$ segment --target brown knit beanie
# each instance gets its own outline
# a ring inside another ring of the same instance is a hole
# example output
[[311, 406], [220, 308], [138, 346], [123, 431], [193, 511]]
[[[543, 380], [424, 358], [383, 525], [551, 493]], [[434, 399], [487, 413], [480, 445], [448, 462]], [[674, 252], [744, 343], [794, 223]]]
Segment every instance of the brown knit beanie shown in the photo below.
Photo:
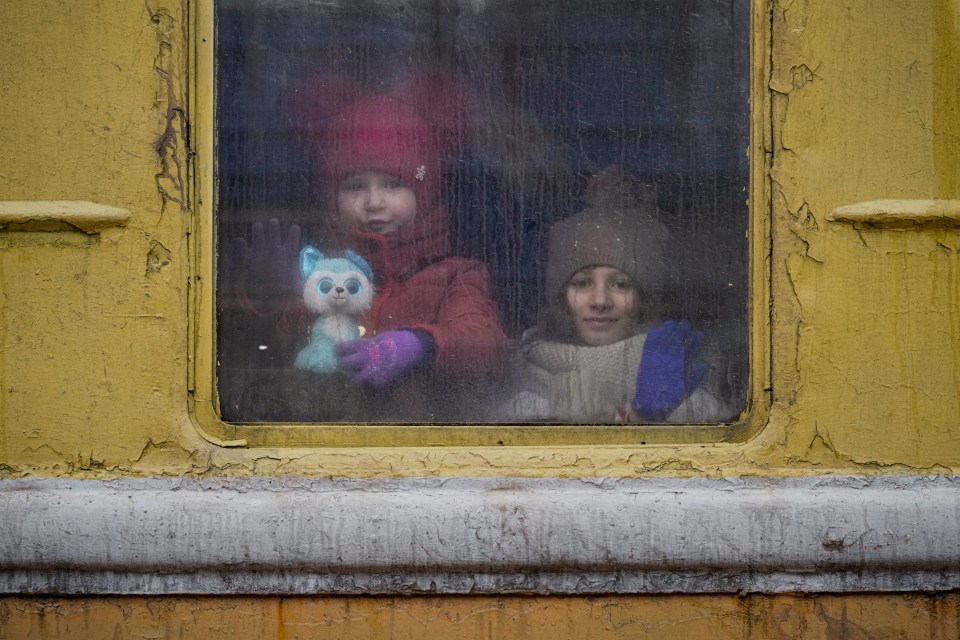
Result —
[[666, 227], [657, 221], [652, 207], [640, 206], [629, 208], [614, 208], [598, 207], [590, 208], [556, 224], [550, 233], [546, 274], [547, 299], [541, 326], [552, 334], [568, 334], [572, 330], [565, 301], [565, 287], [570, 278], [581, 269], [592, 266], [608, 266], [617, 268], [629, 276], [640, 294], [641, 309], [658, 302], [669, 287], [670, 271], [666, 265], [668, 234]]

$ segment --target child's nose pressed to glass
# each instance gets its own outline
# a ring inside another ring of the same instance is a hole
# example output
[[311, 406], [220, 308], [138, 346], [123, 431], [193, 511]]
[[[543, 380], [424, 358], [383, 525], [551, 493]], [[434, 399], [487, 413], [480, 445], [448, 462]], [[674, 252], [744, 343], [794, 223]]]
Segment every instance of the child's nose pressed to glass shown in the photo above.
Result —
[[573, 275], [566, 286], [566, 302], [579, 338], [588, 346], [604, 346], [618, 342], [631, 336], [634, 332], [640, 309], [637, 291], [628, 275], [619, 269], [607, 266], [592, 266], [580, 270]]
[[397, 177], [387, 173], [370, 171], [352, 174], [341, 181], [337, 188], [337, 209], [341, 224], [346, 228], [358, 228], [364, 231], [386, 235], [412, 223], [417, 216], [417, 203], [414, 191]]

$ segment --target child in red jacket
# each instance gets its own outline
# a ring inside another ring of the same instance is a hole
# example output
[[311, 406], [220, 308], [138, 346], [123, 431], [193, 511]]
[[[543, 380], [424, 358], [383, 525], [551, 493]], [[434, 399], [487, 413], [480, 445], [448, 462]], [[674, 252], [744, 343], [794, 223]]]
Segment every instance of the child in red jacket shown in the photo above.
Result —
[[[364, 338], [338, 345], [340, 369], [351, 373], [354, 383], [380, 390], [396, 387], [399, 381], [414, 378], [418, 372], [440, 381], [467, 380], [494, 372], [501, 364], [507, 344], [491, 294], [487, 270], [480, 261], [451, 256], [449, 214], [440, 200], [440, 167], [438, 142], [428, 123], [399, 99], [385, 96], [369, 96], [358, 99], [337, 114], [325, 127], [321, 146], [324, 168], [323, 181], [332, 214], [325, 224], [322, 241], [330, 251], [354, 250], [368, 261], [376, 278], [373, 308], [360, 320]], [[278, 222], [272, 219], [267, 228], [255, 224], [252, 247], [239, 240], [248, 272], [280, 274], [272, 280], [288, 293], [283, 300], [264, 301], [240, 288], [241, 305], [251, 316], [274, 319], [276, 345], [284, 359], [305, 343], [304, 311], [298, 297], [300, 286], [294, 277], [300, 241], [300, 227], [294, 224], [284, 239]], [[423, 405], [423, 398], [409, 398], [414, 405]]]

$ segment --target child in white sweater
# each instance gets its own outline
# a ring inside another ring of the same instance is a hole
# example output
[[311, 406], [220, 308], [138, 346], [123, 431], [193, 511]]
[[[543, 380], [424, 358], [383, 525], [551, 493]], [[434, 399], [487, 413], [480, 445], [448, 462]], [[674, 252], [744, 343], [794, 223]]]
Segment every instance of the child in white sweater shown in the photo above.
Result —
[[539, 324], [525, 333], [514, 361], [512, 417], [519, 421], [549, 421], [583, 423], [650, 422], [685, 423], [717, 422], [729, 417], [727, 408], [702, 386], [710, 367], [697, 359], [704, 336], [685, 321], [669, 321], [659, 327], [644, 330], [644, 311], [655, 305], [669, 277], [666, 261], [667, 230], [643, 208], [622, 209], [592, 208], [556, 224], [551, 231], [546, 278], [548, 296]]

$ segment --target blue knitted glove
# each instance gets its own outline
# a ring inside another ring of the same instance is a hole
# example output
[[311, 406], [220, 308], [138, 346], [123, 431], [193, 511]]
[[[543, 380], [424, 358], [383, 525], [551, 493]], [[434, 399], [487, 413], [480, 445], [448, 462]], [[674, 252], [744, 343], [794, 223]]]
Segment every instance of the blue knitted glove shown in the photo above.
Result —
[[685, 320], [678, 323], [671, 320], [650, 331], [647, 335], [636, 380], [636, 389], [631, 407], [641, 418], [661, 422], [684, 401], [701, 383], [709, 371], [709, 367], [706, 363], [696, 360], [704, 338], [701, 332], [691, 330], [691, 323]]
[[412, 331], [401, 330], [385, 332], [371, 339], [354, 340], [338, 344], [336, 349], [340, 364], [345, 369], [355, 372], [354, 382], [367, 383], [377, 387], [386, 387], [407, 371], [421, 362], [424, 356], [424, 346], [417, 334]]

